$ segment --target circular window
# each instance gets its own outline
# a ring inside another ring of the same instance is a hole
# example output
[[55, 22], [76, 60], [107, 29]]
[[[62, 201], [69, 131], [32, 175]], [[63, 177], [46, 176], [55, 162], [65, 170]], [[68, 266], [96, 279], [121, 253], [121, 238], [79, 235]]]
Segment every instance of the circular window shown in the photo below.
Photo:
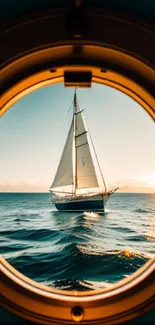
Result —
[[[154, 175], [155, 153], [152, 149], [155, 136], [154, 124], [138, 104], [120, 92], [109, 87], [93, 84], [91, 89], [80, 89], [64, 88], [63, 84], [51, 86], [43, 88], [21, 99], [2, 119], [0, 134], [0, 150], [3, 154], [0, 164], [0, 168], [3, 172], [1, 180], [1, 221], [0, 225], [2, 238], [1, 253], [12, 266], [33, 280], [61, 290], [83, 291], [109, 288], [117, 281], [132, 274], [154, 256], [154, 236], [155, 184]], [[76, 125], [76, 140], [74, 133], [74, 118]], [[143, 133], [144, 125], [147, 131]], [[74, 100], [76, 94], [76, 104]]]

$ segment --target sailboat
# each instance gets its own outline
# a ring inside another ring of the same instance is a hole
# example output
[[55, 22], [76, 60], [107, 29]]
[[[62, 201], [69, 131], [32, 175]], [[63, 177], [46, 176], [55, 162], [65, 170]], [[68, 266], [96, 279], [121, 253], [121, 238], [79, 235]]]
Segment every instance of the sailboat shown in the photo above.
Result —
[[52, 184], [49, 190], [52, 194], [52, 201], [57, 209], [60, 211], [78, 211], [82, 212], [86, 211], [97, 212], [104, 212], [106, 203], [108, 199], [118, 188], [108, 191], [107, 190], [106, 185], [99, 163], [95, 149], [87, 126], [84, 118], [83, 109], [80, 109], [77, 99], [76, 88], [75, 90], [73, 104], [73, 115], [67, 138], [64, 147], [58, 167]]

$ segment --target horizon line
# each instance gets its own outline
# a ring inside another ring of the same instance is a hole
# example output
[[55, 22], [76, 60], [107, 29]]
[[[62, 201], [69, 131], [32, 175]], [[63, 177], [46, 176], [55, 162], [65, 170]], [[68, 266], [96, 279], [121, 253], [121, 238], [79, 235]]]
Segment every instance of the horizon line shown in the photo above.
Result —
[[[0, 191], [0, 194], [23, 194], [27, 193], [25, 194], [40, 194], [38, 193], [43, 194], [51, 194], [51, 192], [49, 191], [45, 192], [47, 191], [39, 192], [41, 191], [34, 192], [36, 191], [24, 191], [26, 192], [20, 191]], [[116, 193], [112, 193], [115, 194], [155, 194], [155, 192], [114, 192]]]

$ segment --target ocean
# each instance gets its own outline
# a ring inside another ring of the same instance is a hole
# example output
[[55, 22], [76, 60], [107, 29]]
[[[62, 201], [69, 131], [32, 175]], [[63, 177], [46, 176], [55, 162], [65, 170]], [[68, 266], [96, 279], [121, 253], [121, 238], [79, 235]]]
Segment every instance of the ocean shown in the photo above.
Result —
[[155, 194], [138, 194], [116, 193], [112, 195], [106, 205], [105, 213], [101, 215], [92, 212], [76, 213], [66, 213], [57, 211], [51, 201], [51, 193], [0, 193], [0, 253], [11, 265], [24, 274], [34, 280], [52, 287], [65, 290], [77, 290], [82, 291], [89, 290], [93, 290], [110, 286], [115, 282], [131, 274], [146, 262], [150, 258], [155, 255]]

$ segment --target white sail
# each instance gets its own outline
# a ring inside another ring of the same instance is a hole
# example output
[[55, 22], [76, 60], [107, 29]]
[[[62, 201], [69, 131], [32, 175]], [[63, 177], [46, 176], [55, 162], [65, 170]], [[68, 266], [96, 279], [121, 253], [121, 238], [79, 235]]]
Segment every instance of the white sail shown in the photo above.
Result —
[[51, 187], [49, 188], [51, 189], [65, 186], [72, 185], [73, 183], [73, 162], [72, 158], [73, 152], [73, 121], [72, 121], [70, 129], [68, 135], [60, 161], [55, 177]]
[[73, 118], [67, 138], [56, 174], [52, 185], [50, 189], [52, 193], [52, 201], [59, 211], [88, 211], [104, 211], [105, 204], [110, 195], [112, 195], [118, 188], [107, 192], [106, 186], [98, 160], [96, 152], [89, 132], [84, 119], [82, 111], [80, 111], [76, 98], [76, 91], [75, 89], [73, 112]]
[[90, 188], [95, 188], [99, 186], [91, 154], [90, 150], [87, 136], [87, 132], [83, 119], [82, 112], [77, 112], [75, 116], [76, 121], [75, 125], [76, 125], [75, 135], [76, 137], [76, 187], [77, 189]]

